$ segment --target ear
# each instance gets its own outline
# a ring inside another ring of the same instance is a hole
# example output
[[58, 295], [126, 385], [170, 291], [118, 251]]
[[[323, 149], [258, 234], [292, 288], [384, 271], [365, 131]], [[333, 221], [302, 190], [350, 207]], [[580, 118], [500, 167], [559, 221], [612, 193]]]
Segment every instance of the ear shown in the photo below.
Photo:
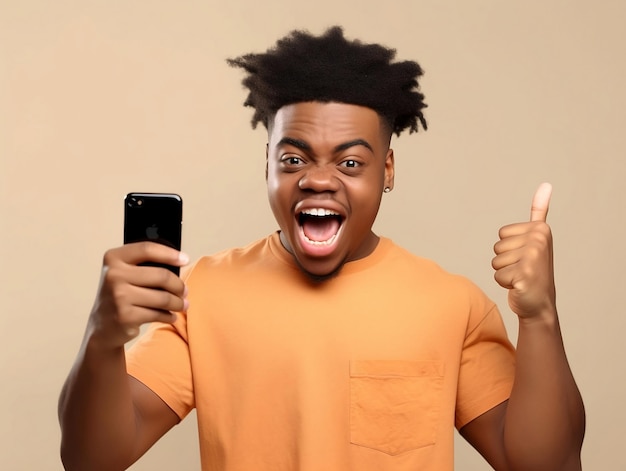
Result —
[[389, 187], [387, 188], [393, 189], [394, 185], [395, 167], [394, 154], [393, 149], [390, 148], [387, 152], [385, 159], [384, 182], [384, 188]]
[[266, 153], [265, 172], [265, 179], [267, 183], [268, 175], [268, 157], [269, 147], [269, 143], [266, 143]]

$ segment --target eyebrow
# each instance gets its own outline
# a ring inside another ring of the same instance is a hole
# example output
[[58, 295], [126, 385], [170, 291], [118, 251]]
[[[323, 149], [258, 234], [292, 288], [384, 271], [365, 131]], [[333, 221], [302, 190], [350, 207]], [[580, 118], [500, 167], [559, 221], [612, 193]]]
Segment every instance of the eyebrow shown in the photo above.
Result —
[[292, 138], [288, 137], [283, 137], [278, 143], [278, 147], [285, 145], [290, 145], [295, 147], [301, 150], [307, 151], [311, 151], [311, 146], [306, 142], [299, 139]]
[[[338, 145], [334, 148], [334, 152], [340, 152], [348, 149], [355, 146], [363, 146], [373, 152], [373, 148], [368, 142], [364, 140], [359, 138]], [[284, 145], [291, 145], [301, 150], [306, 151], [310, 151], [311, 147], [308, 143], [302, 140], [288, 137], [283, 137], [278, 144], [279, 146]]]
[[350, 148], [356, 146], [363, 146], [370, 150], [373, 153], [373, 149], [371, 145], [366, 141], [362, 139], [354, 139], [356, 140], [349, 141], [345, 143], [339, 144], [339, 145], [335, 147], [335, 152], [339, 152]]

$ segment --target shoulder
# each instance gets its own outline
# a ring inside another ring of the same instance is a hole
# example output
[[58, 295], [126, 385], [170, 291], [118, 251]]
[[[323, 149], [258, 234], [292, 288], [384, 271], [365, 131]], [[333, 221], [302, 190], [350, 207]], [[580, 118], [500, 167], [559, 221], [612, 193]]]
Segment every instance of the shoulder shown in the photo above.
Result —
[[185, 282], [191, 282], [195, 279], [202, 278], [218, 273], [224, 275], [230, 272], [234, 272], [249, 271], [256, 268], [269, 266], [276, 263], [278, 258], [275, 253], [272, 240], [275, 235], [271, 235], [244, 246], [225, 249], [199, 258], [194, 263], [183, 270], [181, 276]]
[[381, 238], [381, 247], [385, 252], [385, 271], [397, 282], [403, 284], [407, 283], [411, 288], [421, 292], [427, 292], [441, 300], [445, 299], [458, 305], [464, 305], [468, 309], [475, 312], [479, 316], [484, 315], [495, 307], [493, 301], [489, 299], [482, 289], [470, 279], [463, 275], [449, 271], [433, 260], [417, 255], [387, 239]]
[[271, 236], [254, 241], [246, 246], [229, 248], [207, 255], [200, 257], [191, 268], [191, 271], [201, 268], [205, 268], [217, 265], [222, 265], [243, 263], [269, 255], [271, 251], [269, 247], [269, 240]]
[[433, 260], [413, 253], [389, 239], [385, 238], [381, 238], [381, 248], [385, 253], [386, 262], [395, 269], [408, 271], [419, 279], [427, 280], [433, 282], [441, 282], [469, 290], [480, 290], [470, 279], [460, 274], [449, 271]]

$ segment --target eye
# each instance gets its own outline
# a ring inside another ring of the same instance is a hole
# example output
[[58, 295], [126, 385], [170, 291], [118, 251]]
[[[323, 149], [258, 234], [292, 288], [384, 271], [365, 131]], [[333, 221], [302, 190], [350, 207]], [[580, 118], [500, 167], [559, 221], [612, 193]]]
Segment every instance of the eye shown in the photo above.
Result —
[[347, 168], [356, 168], [360, 166], [361, 165], [358, 161], [351, 159], [347, 159], [347, 160], [342, 161], [340, 165]]
[[297, 166], [302, 165], [303, 161], [300, 157], [293, 155], [286, 155], [288, 156], [284, 156], [281, 160], [282, 163], [288, 166]]

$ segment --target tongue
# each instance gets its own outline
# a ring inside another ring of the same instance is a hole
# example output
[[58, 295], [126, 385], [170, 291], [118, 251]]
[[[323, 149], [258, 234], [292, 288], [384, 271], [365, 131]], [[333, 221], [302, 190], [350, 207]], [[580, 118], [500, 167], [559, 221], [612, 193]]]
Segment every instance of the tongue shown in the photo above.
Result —
[[333, 217], [309, 217], [304, 220], [302, 225], [304, 233], [309, 240], [320, 241], [320, 242], [329, 240], [332, 236], [336, 234], [339, 228], [339, 221]]

